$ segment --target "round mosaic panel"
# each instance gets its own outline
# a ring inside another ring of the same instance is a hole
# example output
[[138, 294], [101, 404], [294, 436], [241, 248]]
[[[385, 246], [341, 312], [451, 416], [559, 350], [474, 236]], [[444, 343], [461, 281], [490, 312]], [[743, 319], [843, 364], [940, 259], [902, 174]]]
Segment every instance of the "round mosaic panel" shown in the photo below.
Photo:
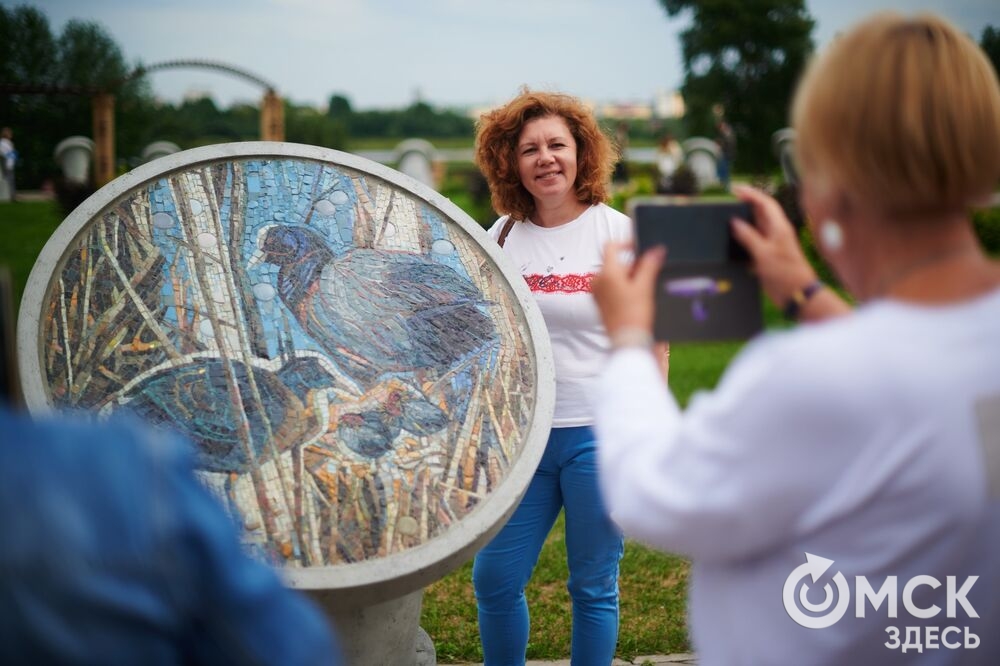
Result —
[[378, 579], [374, 561], [393, 561], [391, 577], [431, 567], [450, 555], [477, 547], [514, 509], [542, 452], [550, 420], [553, 383], [547, 339], [529, 292], [491, 239], [457, 207], [411, 178], [360, 157], [314, 147], [264, 142], [211, 146], [164, 157], [115, 180], [78, 208], [53, 235], [30, 276], [18, 324], [21, 367], [29, 408], [86, 410], [103, 415], [126, 412], [185, 435], [197, 448], [197, 474], [242, 524], [245, 544], [260, 557], [291, 569], [356, 568], [345, 580]]

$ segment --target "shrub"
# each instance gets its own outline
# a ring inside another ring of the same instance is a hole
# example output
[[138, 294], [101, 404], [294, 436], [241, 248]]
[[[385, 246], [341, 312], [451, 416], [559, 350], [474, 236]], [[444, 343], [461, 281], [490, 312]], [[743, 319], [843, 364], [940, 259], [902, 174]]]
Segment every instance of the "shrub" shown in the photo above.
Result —
[[975, 231], [986, 252], [993, 256], [1000, 256], [1000, 208], [996, 207], [992, 208], [978, 210], [973, 213], [972, 218]]
[[68, 216], [72, 211], [96, 191], [95, 187], [89, 183], [83, 184], [67, 180], [65, 177], [60, 176], [54, 180], [54, 188], [57, 202], [61, 211], [64, 216]]
[[693, 171], [685, 164], [680, 164], [670, 177], [661, 177], [657, 185], [657, 193], [664, 194], [692, 196], [698, 194], [698, 184], [697, 179]]

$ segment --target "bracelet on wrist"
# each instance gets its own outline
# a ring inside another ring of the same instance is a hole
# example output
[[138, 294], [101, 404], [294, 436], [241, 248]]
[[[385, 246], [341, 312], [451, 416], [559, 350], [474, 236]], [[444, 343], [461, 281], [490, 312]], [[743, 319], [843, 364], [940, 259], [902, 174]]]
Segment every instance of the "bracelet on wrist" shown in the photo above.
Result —
[[820, 279], [816, 279], [805, 286], [793, 292], [783, 309], [783, 313], [786, 318], [793, 321], [797, 320], [801, 312], [802, 307], [817, 293], [826, 285]]
[[634, 348], [643, 348], [648, 349], [652, 347], [654, 343], [654, 339], [650, 331], [644, 328], [632, 326], [620, 328], [610, 335], [610, 343], [612, 349]]

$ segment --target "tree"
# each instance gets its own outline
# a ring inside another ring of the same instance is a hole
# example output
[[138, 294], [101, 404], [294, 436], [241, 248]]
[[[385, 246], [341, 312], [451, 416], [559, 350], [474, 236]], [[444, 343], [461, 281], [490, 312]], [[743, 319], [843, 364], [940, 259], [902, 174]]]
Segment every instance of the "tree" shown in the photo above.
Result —
[[[118, 113], [116, 118], [118, 147], [121, 154], [137, 153], [143, 138], [144, 116], [141, 111], [152, 103], [147, 84], [142, 79], [123, 83], [130, 70], [118, 45], [99, 24], [75, 20], [69, 21], [60, 36], [53, 35], [46, 15], [35, 7], [21, 6], [8, 10], [0, 5], [0, 79], [3, 83], [42, 86], [106, 89], [116, 95], [119, 110], [128, 109], [130, 113]], [[20, 159], [17, 176], [22, 187], [38, 187], [44, 179], [58, 175], [52, 155], [54, 147], [69, 135], [92, 135], [91, 99], [88, 95], [0, 93], [0, 123], [13, 127]]]
[[[58, 81], [64, 86], [78, 86], [107, 91], [115, 95], [116, 111], [116, 150], [119, 155], [138, 155], [144, 145], [151, 140], [146, 132], [152, 95], [146, 78], [128, 79], [133, 69], [127, 62], [119, 46], [100, 24], [73, 19], [67, 23], [58, 39]], [[92, 99], [88, 96], [72, 96], [59, 101], [65, 120], [63, 126], [64, 135], [75, 134], [92, 136]], [[51, 104], [54, 100], [48, 97], [47, 102]]]
[[350, 116], [353, 112], [351, 104], [348, 98], [341, 94], [334, 94], [329, 98], [327, 115], [334, 119], [344, 119]]
[[35, 7], [21, 6], [8, 10], [0, 5], [0, 80], [12, 82], [41, 81], [52, 81], [57, 63], [57, 51], [56, 42], [51, 32], [47, 18]]
[[342, 119], [335, 120], [328, 115], [307, 106], [298, 106], [286, 101], [285, 106], [286, 130], [287, 141], [320, 146], [337, 149], [342, 149], [346, 147], [346, 135]]
[[[42, 84], [57, 84], [58, 50], [46, 16], [34, 7], [20, 6], [9, 10], [0, 5], [0, 81], [15, 84], [37, 83]], [[45, 135], [52, 133], [49, 129], [60, 120], [51, 103], [44, 96], [29, 94], [2, 94], [0, 98], [0, 124], [12, 127], [19, 157], [16, 175], [20, 187], [37, 184], [43, 174], [51, 164], [51, 152], [55, 144]]]
[[992, 26], [986, 26], [982, 34], [980, 45], [992, 63], [995, 71], [1000, 75], [1000, 28], [996, 28]]
[[799, 76], [813, 48], [812, 33], [814, 22], [801, 0], [659, 0], [671, 17], [690, 10], [692, 23], [681, 35], [685, 74], [682, 91], [688, 110], [688, 131], [693, 134], [714, 135], [712, 109], [716, 105], [721, 105], [726, 118], [735, 131], [737, 142], [736, 164], [739, 169], [757, 171], [774, 168], [776, 161], [770, 149], [770, 134], [788, 124], [789, 105]]

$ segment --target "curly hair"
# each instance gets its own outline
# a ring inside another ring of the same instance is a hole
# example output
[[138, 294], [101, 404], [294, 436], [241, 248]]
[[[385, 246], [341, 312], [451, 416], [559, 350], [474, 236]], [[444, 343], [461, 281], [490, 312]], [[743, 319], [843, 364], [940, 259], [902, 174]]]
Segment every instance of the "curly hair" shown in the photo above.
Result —
[[577, 145], [577, 177], [574, 185], [577, 198], [582, 203], [595, 204], [605, 201], [609, 198], [608, 183], [619, 153], [599, 126], [593, 114], [576, 98], [565, 94], [524, 91], [507, 104], [482, 115], [477, 124], [475, 151], [475, 162], [487, 180], [491, 193], [491, 200], [494, 210], [520, 221], [527, 219], [535, 210], [534, 199], [521, 182], [518, 166], [517, 143], [524, 125], [534, 119], [555, 116], [564, 119]]

